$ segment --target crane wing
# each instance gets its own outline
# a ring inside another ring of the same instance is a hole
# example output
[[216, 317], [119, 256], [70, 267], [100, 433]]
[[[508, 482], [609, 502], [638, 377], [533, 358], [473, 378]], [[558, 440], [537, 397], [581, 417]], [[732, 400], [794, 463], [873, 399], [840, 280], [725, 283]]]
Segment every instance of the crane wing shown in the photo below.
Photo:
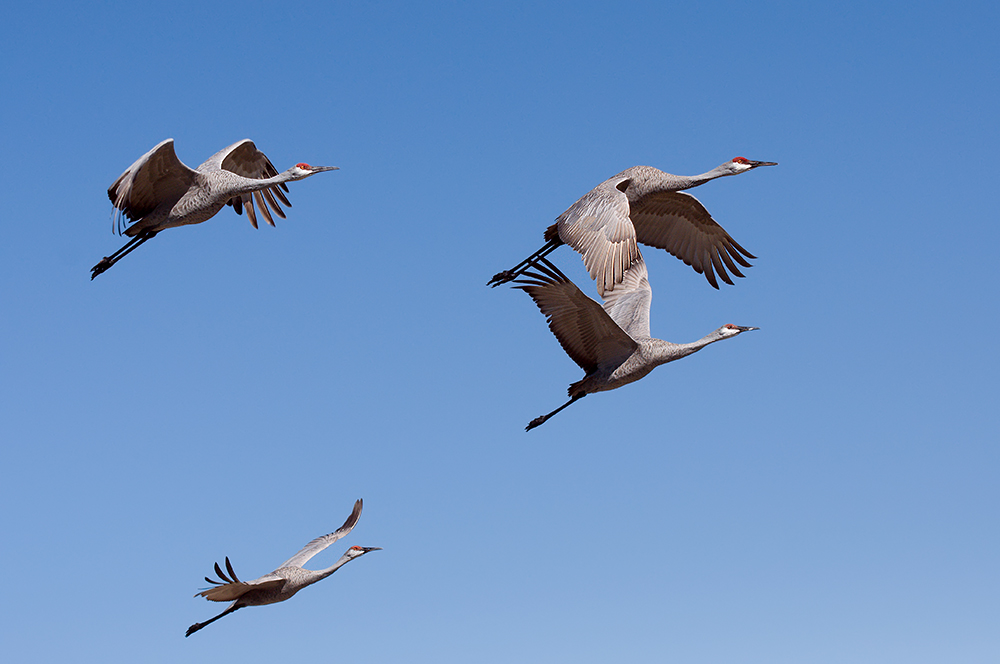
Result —
[[[629, 203], [624, 192], [617, 188], [618, 181], [614, 178], [599, 185], [585, 195], [557, 218], [556, 226], [560, 239], [581, 254], [585, 265], [601, 296], [610, 291], [622, 280], [625, 270], [640, 257], [636, 239], [636, 231], [629, 217]], [[616, 179], [627, 183], [624, 177]]]
[[348, 534], [356, 525], [360, 517], [364, 501], [358, 498], [351, 514], [340, 528], [329, 534], [314, 539], [288, 560], [281, 564], [278, 569], [286, 567], [300, 567], [317, 554]]
[[615, 323], [633, 339], [650, 338], [650, 330], [649, 317], [652, 294], [645, 263], [641, 255], [624, 274], [622, 282], [616, 286], [614, 290], [605, 294], [603, 308]]
[[256, 580], [248, 582], [236, 582], [222, 585], [199, 592], [195, 596], [202, 596], [211, 601], [223, 602], [237, 599], [252, 590], [278, 590], [285, 585], [286, 579], [270, 574]]
[[206, 582], [218, 585], [195, 594], [195, 597], [202, 596], [211, 601], [233, 601], [251, 590], [257, 589], [276, 590], [285, 584], [285, 579], [273, 573], [248, 582], [239, 581], [227, 556], [225, 562], [229, 577], [225, 574], [216, 562], [215, 569], [220, 581], [205, 577]]
[[676, 191], [658, 191], [643, 196], [631, 202], [630, 216], [638, 242], [665, 250], [694, 268], [697, 273], [704, 273], [711, 286], [719, 288], [714, 272], [726, 283], [732, 285], [727, 269], [738, 277], [744, 277], [735, 263], [747, 267], [752, 267], [743, 257], [756, 258], [736, 242], [711, 216], [705, 207], [693, 195]]
[[120, 235], [128, 222], [136, 221], [150, 214], [161, 204], [171, 205], [181, 198], [195, 182], [198, 173], [181, 162], [175, 154], [173, 139], [165, 139], [133, 163], [108, 189], [108, 195], [115, 208], [113, 221]]
[[517, 287], [530, 295], [542, 313], [546, 316], [550, 329], [570, 358], [589, 374], [603, 366], [617, 366], [626, 360], [634, 351], [638, 345], [611, 317], [599, 304], [584, 294], [548, 260], [541, 258], [535, 267], [539, 272], [525, 272], [522, 276], [528, 278], [516, 280]]
[[[264, 179], [276, 176], [278, 172], [265, 154], [258, 150], [251, 139], [244, 139], [223, 149], [208, 159], [199, 169], [227, 170], [243, 177], [254, 179]], [[274, 226], [271, 210], [282, 219], [287, 217], [277, 201], [291, 208], [291, 204], [285, 195], [288, 191], [286, 183], [279, 183], [251, 193], [247, 193], [234, 197], [227, 202], [239, 215], [246, 206], [247, 216], [254, 228], [258, 228], [255, 210], [255, 205], [269, 225]]]

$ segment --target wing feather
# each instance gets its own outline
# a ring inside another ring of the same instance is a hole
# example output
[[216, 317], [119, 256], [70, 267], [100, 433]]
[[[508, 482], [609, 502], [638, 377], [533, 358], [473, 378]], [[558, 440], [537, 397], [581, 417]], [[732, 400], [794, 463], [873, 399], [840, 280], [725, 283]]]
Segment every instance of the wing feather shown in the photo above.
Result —
[[635, 230], [629, 218], [629, 203], [624, 193], [616, 187], [617, 180], [612, 178], [591, 190], [564, 212], [556, 221], [560, 239], [581, 254], [586, 268], [602, 296], [613, 289], [621, 280], [624, 273], [639, 256]]
[[151, 213], [160, 205], [172, 205], [184, 195], [196, 181], [198, 173], [181, 162], [175, 154], [173, 139], [166, 139], [138, 159], [124, 172], [115, 181], [108, 189], [108, 195], [114, 206], [113, 222], [120, 234], [130, 222], [138, 221]]
[[286, 579], [272, 573], [258, 579], [247, 582], [233, 582], [207, 589], [196, 593], [195, 597], [201, 596], [211, 601], [222, 602], [235, 600], [252, 590], [278, 590], [286, 583]]
[[[756, 258], [735, 241], [711, 216], [705, 207], [692, 195], [678, 191], [654, 191], [631, 201], [630, 215], [637, 242], [665, 250], [694, 268], [699, 273], [704, 273], [712, 287], [719, 288], [714, 272], [727, 284], [733, 284], [729, 272], [739, 277], [743, 276], [728, 259], [729, 255], [743, 267], [751, 267], [744, 257]], [[720, 262], [719, 255], [726, 257]]]
[[622, 282], [612, 291], [605, 295], [603, 308], [615, 323], [633, 339], [643, 339], [650, 338], [649, 316], [652, 294], [645, 262], [641, 257], [624, 273]]
[[196, 593], [195, 597], [201, 596], [211, 601], [231, 601], [254, 589], [278, 588], [286, 582], [284, 578], [272, 573], [248, 582], [241, 582], [236, 575], [228, 557], [225, 557], [225, 563], [229, 576], [224, 573], [217, 561], [213, 567], [220, 580], [220, 582], [205, 576], [206, 581], [217, 586]]
[[285, 567], [300, 567], [315, 555], [346, 535], [354, 528], [360, 517], [364, 501], [358, 498], [351, 514], [340, 528], [329, 534], [316, 538], [303, 547], [299, 552], [280, 565], [278, 569]]
[[550, 329], [570, 358], [589, 374], [604, 366], [616, 366], [622, 363], [634, 352], [638, 345], [611, 317], [599, 304], [582, 293], [579, 288], [543, 257], [535, 266], [537, 272], [525, 272], [515, 287], [528, 293], [546, 318]]
[[[200, 168], [218, 169], [227, 170], [243, 177], [254, 179], [264, 179], [276, 176], [278, 172], [266, 155], [257, 149], [252, 140], [244, 139], [225, 148], [208, 159]], [[271, 194], [287, 206], [292, 207], [284, 193], [289, 190], [284, 182], [267, 187], [259, 192], [243, 194], [228, 201], [239, 214], [241, 208], [233, 201], [241, 201], [247, 212], [247, 216], [254, 228], [258, 227], [256, 213], [258, 210], [269, 225], [275, 226], [265, 200], [271, 204], [271, 208], [282, 219], [285, 215]], [[256, 202], [257, 210], [253, 209]]]

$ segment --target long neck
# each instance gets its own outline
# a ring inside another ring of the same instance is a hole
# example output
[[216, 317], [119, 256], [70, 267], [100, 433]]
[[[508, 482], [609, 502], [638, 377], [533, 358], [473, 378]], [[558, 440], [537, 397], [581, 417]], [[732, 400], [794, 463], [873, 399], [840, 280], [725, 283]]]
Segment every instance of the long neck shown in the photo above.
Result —
[[345, 554], [335, 563], [330, 567], [315, 571], [316, 576], [314, 580], [318, 581], [331, 575], [348, 562], [349, 562], [355, 558], [350, 557]]
[[675, 190], [682, 190], [695, 187], [717, 178], [733, 174], [727, 170], [724, 170], [722, 165], [703, 174], [691, 176], [673, 176], [679, 185]]
[[693, 342], [680, 344], [673, 343], [661, 340], [655, 339], [656, 356], [660, 364], [683, 358], [698, 351], [708, 345], [724, 338], [718, 334], [718, 330], [713, 332], [698, 340]]
[[247, 178], [236, 174], [231, 175], [233, 186], [233, 193], [247, 193], [260, 190], [272, 185], [283, 183], [295, 179], [299, 179], [291, 169], [289, 169], [273, 177], [262, 179]]
[[626, 190], [626, 194], [631, 202], [635, 202], [652, 192], [661, 191], [680, 191], [698, 186], [716, 178], [732, 174], [721, 165], [710, 171], [699, 175], [688, 176], [671, 174], [649, 166], [637, 166], [627, 169], [615, 176], [612, 180], [630, 179], [631, 182]]

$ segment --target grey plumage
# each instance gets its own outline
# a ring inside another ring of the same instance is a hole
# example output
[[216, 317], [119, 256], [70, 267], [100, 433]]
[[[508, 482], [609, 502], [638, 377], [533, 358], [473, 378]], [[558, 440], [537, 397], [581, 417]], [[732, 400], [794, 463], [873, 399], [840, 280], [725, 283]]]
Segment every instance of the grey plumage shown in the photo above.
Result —
[[756, 328], [727, 324], [693, 343], [677, 344], [650, 337], [649, 314], [652, 294], [644, 261], [640, 255], [624, 273], [621, 281], [613, 290], [605, 294], [603, 307], [587, 296], [551, 263], [546, 258], [539, 258], [534, 266], [537, 271], [525, 271], [515, 287], [528, 293], [547, 319], [550, 329], [566, 352], [586, 373], [584, 378], [570, 385], [568, 392], [570, 400], [558, 409], [529, 423], [526, 430], [537, 427], [572, 403], [590, 393], [611, 390], [641, 379], [658, 366], [687, 356], [710, 344]]
[[252, 225], [257, 228], [256, 210], [260, 212], [269, 225], [275, 225], [271, 214], [286, 218], [279, 202], [289, 208], [286, 182], [303, 179], [322, 171], [337, 170], [337, 167], [313, 167], [302, 162], [279, 174], [269, 159], [248, 139], [237, 142], [216, 153], [196, 169], [186, 166], [176, 156], [172, 139], [166, 139], [133, 163], [108, 189], [108, 195], [114, 206], [113, 223], [118, 232], [133, 238], [116, 253], [104, 258], [92, 268], [92, 279], [105, 271], [141, 244], [167, 228], [205, 222], [229, 204], [240, 215], [245, 208]]
[[211, 601], [232, 601], [231, 605], [220, 614], [204, 622], [191, 625], [184, 636], [188, 636], [226, 615], [246, 606], [258, 606], [284, 601], [295, 595], [300, 590], [329, 576], [346, 563], [381, 547], [367, 547], [353, 546], [331, 567], [320, 570], [307, 570], [300, 567], [314, 556], [351, 532], [360, 518], [363, 502], [359, 499], [355, 504], [351, 514], [342, 526], [332, 533], [314, 539], [271, 573], [245, 583], [238, 579], [228, 558], [225, 558], [226, 574], [215, 562], [215, 571], [220, 580], [205, 577], [206, 581], [215, 586], [199, 592], [194, 597], [202, 596]]
[[545, 232], [546, 245], [513, 268], [494, 275], [488, 284], [494, 287], [515, 279], [560, 245], [567, 244], [579, 252], [602, 297], [622, 281], [625, 271], [640, 257], [637, 243], [664, 249], [704, 275], [713, 287], [718, 288], [717, 276], [728, 285], [734, 283], [728, 274], [744, 277], [738, 266], [752, 267], [746, 259], [756, 258], [734, 240], [711, 216], [707, 210], [695, 197], [681, 192], [717, 178], [742, 173], [758, 167], [776, 164], [737, 157], [704, 174], [693, 176], [676, 176], [648, 166], [636, 166], [625, 170], [595, 187], [565, 211]]

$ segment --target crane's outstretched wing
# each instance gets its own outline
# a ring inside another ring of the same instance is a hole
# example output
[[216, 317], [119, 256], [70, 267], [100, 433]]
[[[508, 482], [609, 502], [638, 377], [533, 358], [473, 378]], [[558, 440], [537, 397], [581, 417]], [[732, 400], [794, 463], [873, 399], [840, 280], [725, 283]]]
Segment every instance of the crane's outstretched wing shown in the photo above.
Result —
[[[227, 170], [243, 177], [254, 179], [264, 179], [276, 176], [278, 172], [268, 158], [260, 151], [250, 139], [244, 139], [225, 148], [211, 157], [202, 167], [209, 167]], [[285, 194], [288, 190], [286, 183], [279, 183], [251, 193], [246, 193], [231, 199], [227, 204], [231, 205], [238, 214], [242, 214], [242, 208], [246, 206], [247, 216], [254, 228], [258, 227], [255, 212], [254, 201], [262, 215], [269, 225], [275, 226], [270, 210], [283, 220], [286, 216], [275, 197], [287, 207], [292, 207]]]
[[[613, 290], [631, 264], [640, 257], [636, 241], [636, 232], [629, 218], [629, 203], [623, 191], [617, 188], [615, 178], [600, 184], [585, 195], [557, 218], [556, 226], [560, 239], [581, 254], [585, 265], [601, 296]], [[620, 178], [621, 182], [627, 183], [626, 178]], [[546, 240], [551, 239], [547, 233]]]
[[650, 330], [649, 317], [652, 294], [645, 262], [640, 256], [625, 273], [621, 282], [611, 291], [605, 294], [603, 308], [615, 323], [620, 327], [633, 339], [650, 338]]
[[637, 348], [637, 344], [611, 317], [599, 304], [587, 296], [549, 261], [541, 257], [535, 267], [539, 272], [525, 272], [515, 287], [528, 293], [548, 320], [549, 327], [567, 354], [588, 374], [603, 366], [617, 366], [626, 360]]
[[272, 573], [249, 582], [240, 582], [235, 573], [227, 556], [225, 562], [229, 577], [222, 571], [219, 565], [215, 562], [215, 570], [220, 582], [205, 576], [206, 581], [217, 586], [196, 593], [195, 597], [202, 596], [211, 601], [233, 601], [252, 589], [276, 590], [281, 588], [287, 580]]
[[173, 204], [183, 196], [195, 182], [197, 172], [180, 162], [175, 153], [173, 139], [168, 138], [157, 145], [133, 163], [108, 189], [108, 195], [114, 206], [113, 223], [119, 234], [123, 234], [125, 226], [146, 216], [163, 203]]
[[734, 284], [725, 268], [738, 277], [743, 277], [736, 263], [748, 268], [753, 266], [742, 257], [756, 258], [736, 242], [711, 216], [705, 207], [693, 195], [675, 191], [661, 191], [651, 193], [631, 202], [630, 216], [637, 242], [666, 250], [700, 273], [704, 273], [712, 287], [719, 288], [714, 271], [727, 284]]
[[286, 567], [300, 567], [317, 554], [348, 534], [356, 525], [361, 514], [364, 501], [357, 499], [352, 512], [343, 525], [332, 533], [314, 539], [288, 560], [281, 564], [278, 569]]

